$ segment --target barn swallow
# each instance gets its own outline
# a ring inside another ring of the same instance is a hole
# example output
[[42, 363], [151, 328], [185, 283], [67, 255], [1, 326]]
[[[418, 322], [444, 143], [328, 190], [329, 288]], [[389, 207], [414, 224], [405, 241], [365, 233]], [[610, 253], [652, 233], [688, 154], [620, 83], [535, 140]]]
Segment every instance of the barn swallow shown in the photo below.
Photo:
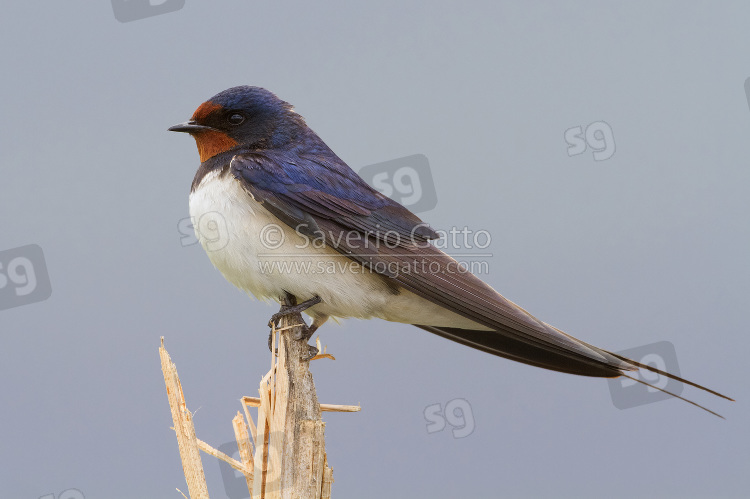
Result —
[[[476, 276], [460, 269], [458, 262], [430, 243], [439, 235], [408, 209], [372, 188], [325, 144], [291, 105], [264, 88], [241, 86], [222, 91], [199, 106], [189, 121], [173, 126], [168, 130], [189, 133], [196, 141], [201, 163], [194, 178], [189, 199], [190, 214], [196, 221], [206, 214], [219, 213], [226, 225], [226, 245], [216, 249], [197, 228], [196, 234], [214, 266], [234, 285], [261, 300], [277, 300], [283, 305], [280, 314], [303, 311], [313, 318], [306, 339], [329, 318], [376, 318], [413, 325], [450, 340], [498, 356], [550, 370], [586, 376], [610, 378], [624, 376], [645, 384], [627, 373], [643, 368], [731, 400], [724, 395], [666, 372], [583, 342], [540, 320], [504, 297]], [[269, 228], [276, 235], [269, 240]]]

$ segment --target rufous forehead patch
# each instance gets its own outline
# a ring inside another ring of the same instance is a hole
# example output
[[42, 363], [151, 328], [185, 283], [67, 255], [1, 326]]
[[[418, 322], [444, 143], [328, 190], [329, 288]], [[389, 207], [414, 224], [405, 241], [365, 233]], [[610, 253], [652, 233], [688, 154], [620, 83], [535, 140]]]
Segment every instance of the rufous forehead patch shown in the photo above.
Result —
[[191, 119], [199, 122], [208, 117], [214, 111], [221, 108], [222, 106], [218, 104], [214, 103], [210, 101], [206, 101], [197, 108], [193, 115]]

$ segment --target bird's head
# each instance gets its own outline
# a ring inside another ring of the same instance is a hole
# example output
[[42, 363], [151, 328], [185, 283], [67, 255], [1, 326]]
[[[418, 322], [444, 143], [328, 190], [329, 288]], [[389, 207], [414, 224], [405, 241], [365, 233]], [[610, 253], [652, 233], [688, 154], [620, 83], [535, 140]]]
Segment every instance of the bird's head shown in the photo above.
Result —
[[202, 163], [218, 154], [235, 149], [265, 149], [279, 147], [295, 139], [305, 125], [303, 118], [294, 111], [292, 106], [269, 91], [259, 87], [247, 86], [239, 86], [222, 91], [199, 106], [189, 121], [170, 127], [168, 131], [187, 132], [195, 138]]

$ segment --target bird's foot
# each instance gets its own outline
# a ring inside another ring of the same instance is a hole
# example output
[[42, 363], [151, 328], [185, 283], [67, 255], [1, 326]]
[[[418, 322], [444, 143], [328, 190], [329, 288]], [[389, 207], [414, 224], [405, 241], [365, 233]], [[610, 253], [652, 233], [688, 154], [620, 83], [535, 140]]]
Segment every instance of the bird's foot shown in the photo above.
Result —
[[301, 358], [303, 362], [309, 361], [319, 354], [319, 349], [316, 347], [311, 345], [307, 345], [309, 350], [308, 355]]
[[[282, 317], [300, 313], [321, 302], [323, 300], [318, 296], [316, 296], [299, 304], [295, 304], [296, 300], [292, 295], [288, 294], [285, 298], [285, 303], [281, 305], [280, 311], [272, 316], [268, 325], [270, 327], [278, 326], [278, 322]], [[302, 338], [294, 338], [298, 340]]]
[[[296, 298], [288, 292], [283, 298], [284, 303], [281, 306], [280, 311], [272, 316], [268, 324], [271, 329], [268, 340], [269, 351], [273, 351], [272, 342], [275, 327], [278, 327], [278, 321], [283, 317], [289, 315], [298, 314], [321, 302], [321, 298], [317, 296], [296, 305]], [[296, 341], [308, 341], [319, 327], [314, 324], [308, 326], [304, 324], [294, 328], [292, 339]], [[308, 361], [317, 355], [319, 351], [315, 346], [308, 345], [309, 351], [308, 355], [302, 358], [303, 361]]]

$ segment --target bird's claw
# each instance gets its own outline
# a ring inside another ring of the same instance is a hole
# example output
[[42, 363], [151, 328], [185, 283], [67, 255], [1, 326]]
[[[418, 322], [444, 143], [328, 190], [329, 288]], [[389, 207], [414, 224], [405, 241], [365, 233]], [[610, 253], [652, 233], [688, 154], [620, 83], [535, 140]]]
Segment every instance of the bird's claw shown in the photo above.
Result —
[[298, 304], [294, 304], [296, 301], [293, 296], [289, 296], [285, 297], [285, 303], [281, 305], [280, 311], [272, 315], [271, 319], [269, 320], [268, 327], [274, 328], [273, 327], [278, 324], [279, 319], [285, 316], [300, 313], [317, 304], [323, 300], [317, 295], [310, 299]]
[[300, 359], [304, 362], [309, 361], [315, 357], [319, 352], [319, 349], [316, 347], [311, 345], [307, 345], [309, 349], [308, 355]]
[[[293, 296], [287, 295], [284, 300], [285, 303], [281, 305], [280, 311], [272, 315], [267, 327], [271, 328], [268, 339], [268, 346], [270, 351], [273, 351], [272, 342], [273, 340], [274, 328], [278, 326], [280, 319], [285, 316], [294, 314], [298, 314], [322, 301], [320, 297], [316, 296], [299, 304], [295, 304], [296, 300]], [[316, 324], [308, 326], [304, 323], [297, 328], [293, 329], [293, 334], [292, 339], [296, 341], [308, 341], [312, 336], [317, 328]], [[319, 352], [316, 347], [308, 345], [310, 349], [310, 355], [301, 360], [305, 361], [312, 359]], [[278, 354], [278, 348], [275, 353]]]

